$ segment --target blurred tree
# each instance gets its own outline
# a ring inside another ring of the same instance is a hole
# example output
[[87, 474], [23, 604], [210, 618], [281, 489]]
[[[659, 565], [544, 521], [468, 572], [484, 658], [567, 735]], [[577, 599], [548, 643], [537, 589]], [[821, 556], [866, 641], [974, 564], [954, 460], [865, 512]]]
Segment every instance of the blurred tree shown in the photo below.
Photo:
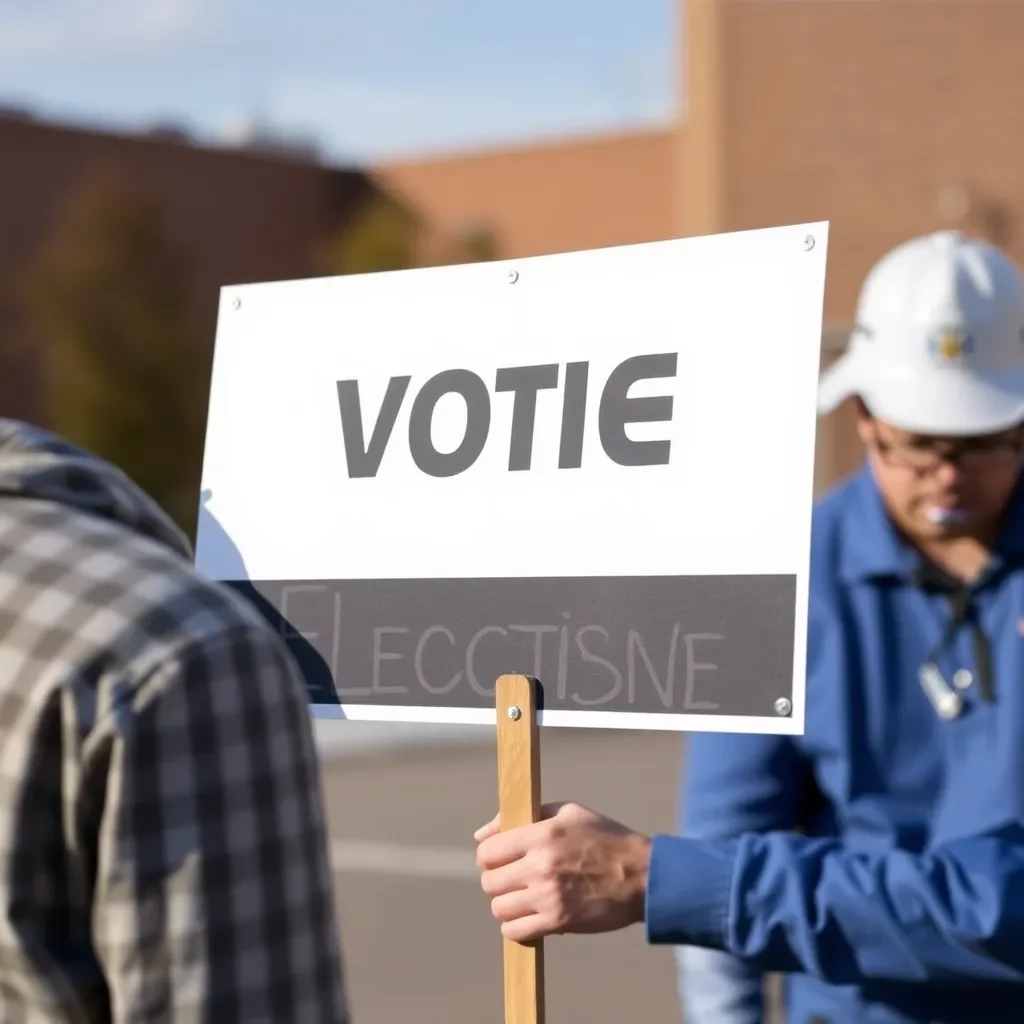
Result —
[[52, 428], [115, 463], [153, 496], [193, 538], [194, 533], [209, 377], [209, 355], [198, 344], [191, 324], [186, 257], [168, 238], [159, 205], [113, 178], [99, 173], [84, 180], [60, 211], [51, 233], [22, 279], [20, 291], [29, 332], [43, 352], [43, 386]]
[[326, 276], [389, 271], [492, 260], [496, 258], [497, 247], [493, 234], [484, 226], [475, 226], [454, 237], [439, 236], [425, 227], [410, 209], [392, 196], [378, 190], [353, 219], [334, 234], [318, 255], [315, 268]]
[[486, 226], [474, 225], [452, 239], [446, 239], [442, 245], [436, 262], [441, 265], [472, 263], [489, 261], [497, 258], [497, 247], [494, 235]]
[[414, 216], [401, 204], [389, 196], [377, 191], [351, 221], [332, 236], [320, 254], [317, 262], [319, 270], [328, 275], [366, 273], [407, 269], [416, 266], [420, 244], [419, 226]]

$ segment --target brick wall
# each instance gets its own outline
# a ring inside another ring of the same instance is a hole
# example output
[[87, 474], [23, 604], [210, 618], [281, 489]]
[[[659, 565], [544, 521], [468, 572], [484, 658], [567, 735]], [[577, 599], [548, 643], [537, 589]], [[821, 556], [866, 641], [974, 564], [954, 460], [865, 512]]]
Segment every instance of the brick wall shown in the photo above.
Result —
[[373, 168], [374, 179], [416, 208], [432, 225], [447, 233], [456, 234], [468, 226], [483, 225], [494, 231], [498, 258], [517, 258], [671, 238], [676, 219], [674, 181], [680, 167], [675, 160], [679, 134], [668, 128], [570, 138], [539, 144], [387, 164]]
[[[1010, 0], [684, 0], [687, 164], [679, 195], [682, 233], [693, 234], [822, 219], [831, 221], [825, 319], [838, 325], [849, 321], [863, 275], [888, 248], [908, 237], [952, 224], [997, 241], [1024, 260], [1024, 4]], [[818, 480], [824, 486], [858, 458], [847, 409], [822, 424]]]

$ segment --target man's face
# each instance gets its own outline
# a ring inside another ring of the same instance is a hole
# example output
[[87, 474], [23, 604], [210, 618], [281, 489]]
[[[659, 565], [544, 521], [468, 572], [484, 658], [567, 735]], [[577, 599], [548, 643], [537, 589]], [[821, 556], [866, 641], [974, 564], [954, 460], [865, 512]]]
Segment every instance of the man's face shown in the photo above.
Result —
[[949, 438], [912, 434], [877, 419], [862, 411], [857, 426], [876, 479], [892, 515], [904, 531], [913, 538], [934, 540], [959, 536], [992, 537], [1024, 463], [1024, 427], [995, 434], [966, 438]]

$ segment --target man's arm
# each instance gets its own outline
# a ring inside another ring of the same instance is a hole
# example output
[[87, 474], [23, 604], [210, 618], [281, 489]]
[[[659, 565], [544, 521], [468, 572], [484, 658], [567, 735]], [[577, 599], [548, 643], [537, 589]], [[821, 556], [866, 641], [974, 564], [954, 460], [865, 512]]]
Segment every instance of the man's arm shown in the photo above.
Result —
[[575, 803], [545, 806], [539, 822], [503, 831], [498, 815], [475, 833], [482, 886], [505, 937], [523, 944], [554, 934], [608, 932], [645, 921], [650, 943], [695, 946], [728, 953], [763, 971], [802, 972], [832, 984], [847, 985], [879, 980], [910, 982], [965, 980], [1024, 982], [1024, 825], [1011, 821], [1003, 829], [947, 842], [922, 855], [896, 850], [873, 854], [854, 853], [839, 840], [810, 838], [779, 832], [716, 840], [660, 835], [651, 840]]
[[93, 941], [110, 994], [112, 1020], [120, 1024], [215, 1021], [220, 1024], [257, 1020], [282, 1024], [344, 1024], [348, 1017], [318, 765], [304, 686], [284, 647], [270, 631], [240, 620], [209, 639], [194, 641], [166, 660], [98, 725], [85, 752], [87, 796], [96, 813]]
[[853, 853], [837, 841], [774, 833], [727, 840], [695, 840], [671, 836], [656, 836], [651, 847], [646, 902], [646, 932], [651, 943], [693, 945], [725, 951], [767, 971], [802, 972], [842, 986], [874, 980], [924, 981], [966, 979], [1024, 982], [1024, 827], [1013, 822], [1000, 831], [951, 841], [921, 856], [896, 850], [874, 855]]
[[[780, 831], [799, 827], [804, 796], [813, 783], [809, 766], [790, 737], [696, 733], [687, 737], [682, 793], [681, 833], [688, 838], [727, 839], [748, 832]], [[764, 977], [761, 968], [720, 951], [682, 945], [676, 953], [680, 998], [688, 1024], [760, 1024], [764, 1014]]]

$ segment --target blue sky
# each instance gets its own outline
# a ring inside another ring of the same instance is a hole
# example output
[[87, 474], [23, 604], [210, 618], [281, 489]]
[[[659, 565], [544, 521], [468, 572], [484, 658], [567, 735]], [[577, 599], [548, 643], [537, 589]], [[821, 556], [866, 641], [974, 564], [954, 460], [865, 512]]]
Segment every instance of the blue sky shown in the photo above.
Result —
[[41, 116], [130, 129], [161, 123], [176, 123], [214, 141], [253, 117], [285, 132], [315, 139], [329, 160], [348, 163], [662, 122], [675, 110], [676, 0], [0, 0], [0, 105], [28, 107]]

